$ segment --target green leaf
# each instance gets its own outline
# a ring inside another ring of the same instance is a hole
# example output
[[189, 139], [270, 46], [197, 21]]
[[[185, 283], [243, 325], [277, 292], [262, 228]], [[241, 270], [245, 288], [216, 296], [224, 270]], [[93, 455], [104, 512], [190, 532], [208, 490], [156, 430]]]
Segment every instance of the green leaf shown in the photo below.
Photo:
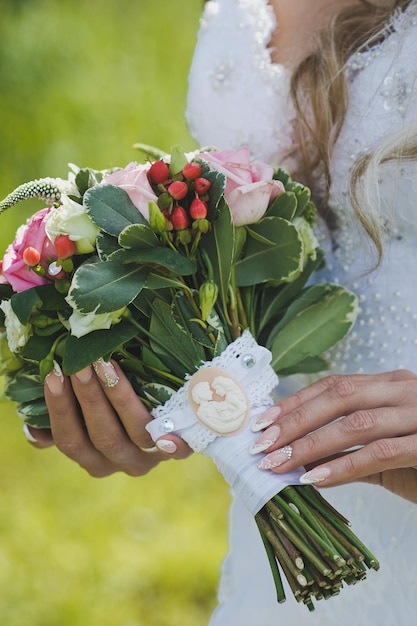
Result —
[[305, 267], [297, 279], [291, 282], [282, 284], [278, 288], [274, 287], [264, 289], [262, 293], [262, 300], [258, 310], [259, 314], [258, 331], [260, 332], [278, 316], [281, 317], [291, 303], [302, 290], [310, 276], [315, 271], [322, 265], [324, 257], [324, 253], [321, 249], [317, 249], [316, 259], [309, 258]]
[[67, 300], [70, 305], [81, 313], [109, 313], [128, 305], [139, 294], [146, 282], [149, 272], [147, 268], [126, 265], [115, 260], [110, 259], [104, 262], [87, 263], [79, 267], [74, 274], [71, 287], [67, 296]]
[[[236, 281], [238, 286], [249, 286], [269, 281], [281, 282], [289, 280], [298, 273], [301, 267], [303, 252], [303, 243], [296, 228], [288, 221], [278, 217], [266, 217], [256, 224], [251, 225], [249, 233], [256, 233], [257, 238], [248, 237], [246, 245], [246, 252], [244, 258], [236, 263]], [[265, 244], [261, 239], [262, 237], [266, 242]]]
[[42, 300], [37, 292], [36, 288], [31, 288], [13, 295], [10, 300], [11, 305], [14, 312], [18, 318], [22, 325], [26, 325], [29, 323], [31, 314], [35, 309], [39, 309], [42, 304]]
[[68, 306], [63, 295], [64, 294], [59, 293], [55, 287], [55, 284], [45, 284], [47, 285], [42, 285], [35, 288], [38, 295], [42, 301], [41, 309], [44, 311], [57, 311], [62, 310], [68, 308]]
[[297, 199], [294, 193], [290, 192], [286, 192], [278, 196], [273, 202], [269, 208], [267, 212], [266, 217], [281, 217], [289, 221], [291, 221], [295, 214], [297, 207]]
[[273, 340], [270, 349], [272, 353], [272, 366], [277, 372], [291, 368], [308, 358], [321, 355], [341, 339], [350, 329], [356, 318], [357, 312], [357, 299], [354, 294], [337, 285], [329, 284], [318, 284], [306, 289], [302, 296], [290, 305], [286, 314], [273, 332]]
[[124, 248], [132, 248], [136, 249], [153, 248], [159, 245], [159, 240], [149, 226], [142, 224], [132, 224], [124, 229], [120, 234], [118, 240], [120, 245]]
[[283, 183], [285, 187], [292, 181], [291, 177], [287, 170], [286, 170], [282, 168], [278, 168], [274, 173], [273, 178], [274, 180], [278, 180], [282, 182]]
[[139, 150], [146, 154], [147, 157], [149, 157], [153, 158], [157, 160], [163, 158], [166, 154], [166, 152], [155, 147], [144, 143], [140, 143], [138, 142], [133, 145], [134, 148]]
[[75, 177], [75, 182], [78, 189], [82, 197], [86, 191], [90, 188], [97, 184], [98, 180], [97, 175], [91, 168], [84, 168], [79, 170]]
[[31, 365], [30, 366], [26, 366], [20, 370], [6, 377], [6, 382], [4, 392], [5, 397], [14, 402], [21, 403], [29, 401], [33, 401], [44, 397], [44, 385], [40, 382], [39, 371], [39, 367]]
[[166, 385], [154, 383], [148, 383], [143, 385], [142, 386], [142, 391], [149, 400], [156, 406], [164, 403], [171, 397], [174, 392], [174, 390]]
[[[151, 338], [150, 341], [152, 349], [168, 365], [174, 362], [176, 365], [174, 374], [183, 378], [186, 373], [193, 373], [197, 365], [201, 363], [205, 358], [204, 350], [199, 344], [193, 341], [189, 334], [174, 321], [170, 305], [159, 299], [155, 299], [151, 304], [152, 312], [150, 327]], [[168, 357], [168, 361], [163, 357]]]
[[146, 289], [155, 290], [163, 289], [167, 288], [172, 289], [180, 289], [184, 288], [183, 283], [179, 280], [173, 277], [168, 277], [157, 274], [151, 271], [148, 276], [145, 286]]
[[39, 407], [33, 407], [25, 405], [18, 405], [16, 409], [19, 416], [23, 419], [25, 423], [32, 427], [41, 429], [45, 429], [50, 427], [50, 421], [48, 412], [43, 413], [42, 410], [43, 408], [47, 409], [46, 404], [41, 403]]
[[219, 212], [218, 217], [213, 223], [211, 231], [202, 237], [199, 247], [205, 251], [210, 259], [213, 270], [213, 278], [219, 288], [219, 292], [224, 310], [227, 310], [228, 291], [234, 254], [235, 230], [230, 210], [226, 202], [222, 200], [219, 206]]
[[97, 252], [101, 261], [106, 261], [112, 254], [120, 249], [117, 238], [101, 231], [100, 231], [97, 237], [96, 242], [96, 246]]
[[213, 350], [213, 344], [209, 337], [206, 330], [196, 321], [194, 321], [196, 317], [196, 312], [192, 307], [186, 295], [182, 293], [176, 293], [173, 303], [173, 313], [175, 321], [188, 332], [195, 341], [205, 347]]
[[222, 200], [224, 192], [226, 185], [226, 179], [225, 175], [213, 170], [210, 170], [204, 174], [204, 178], [210, 181], [211, 185], [209, 192], [208, 202], [208, 209], [207, 218], [211, 223], [215, 220], [219, 206], [221, 200]]
[[[48, 336], [32, 335], [23, 348], [20, 354], [25, 359], [38, 363], [49, 354], [58, 335], [52, 336]], [[64, 331], [64, 329], [61, 325], [61, 330]]]
[[280, 369], [278, 373], [280, 377], [284, 377], [296, 374], [313, 374], [317, 373], [322, 372], [329, 369], [329, 365], [328, 361], [324, 358], [317, 356], [313, 357], [308, 357], [294, 366], [286, 369]]
[[50, 423], [48, 411], [44, 398], [40, 398], [33, 401], [24, 402], [17, 405], [16, 411], [20, 418], [27, 424], [36, 428], [50, 428]]
[[90, 217], [100, 229], [109, 234], [117, 237], [126, 227], [132, 224], [147, 224], [147, 222], [132, 202], [126, 192], [121, 188], [111, 185], [105, 185], [92, 188], [87, 191], [84, 196], [84, 205]]
[[177, 145], [171, 149], [171, 158], [169, 166], [170, 175], [173, 177], [180, 173], [188, 162], [186, 157], [181, 147]]
[[169, 372], [169, 370], [166, 366], [158, 357], [155, 353], [148, 349], [149, 348], [144, 347], [142, 353], [143, 360], [144, 364], [155, 369], [160, 370], [164, 372]]
[[119, 253], [115, 253], [111, 258], [120, 261], [124, 264], [127, 263], [132, 263], [144, 265], [152, 267], [162, 267], [179, 276], [191, 275], [196, 272], [196, 264], [195, 260], [186, 257], [180, 253], [169, 248], [158, 246], [157, 248], [138, 250], [124, 250]]
[[307, 206], [310, 201], [311, 197], [311, 192], [309, 188], [295, 181], [290, 181], [286, 186], [286, 191], [291, 191], [295, 194], [297, 201], [297, 207], [296, 211], [295, 216], [299, 216], [302, 215]]
[[82, 337], [78, 338], [72, 335], [68, 335], [66, 339], [62, 367], [65, 374], [70, 375], [74, 374], [105, 355], [109, 355], [135, 336], [137, 332], [136, 328], [125, 319], [119, 323], [111, 327], [111, 330], [100, 330], [94, 331]]
[[0, 284], [0, 301], [2, 300], [6, 300], [10, 299], [14, 292], [10, 284]]

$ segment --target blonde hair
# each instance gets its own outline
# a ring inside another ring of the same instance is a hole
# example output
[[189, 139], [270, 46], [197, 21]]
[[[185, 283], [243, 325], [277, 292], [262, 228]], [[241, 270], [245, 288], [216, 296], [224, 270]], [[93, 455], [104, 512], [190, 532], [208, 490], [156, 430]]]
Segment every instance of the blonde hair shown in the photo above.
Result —
[[[378, 44], [388, 35], [387, 26], [394, 11], [404, 9], [410, 4], [411, 0], [388, 0], [382, 5], [375, 5], [368, 0], [361, 0], [358, 4], [343, 9], [335, 15], [326, 29], [318, 34], [314, 53], [301, 62], [292, 77], [291, 92], [298, 114], [298, 131], [301, 153], [303, 178], [313, 187], [318, 171], [325, 178], [327, 191], [330, 185], [330, 161], [332, 149], [339, 135], [345, 119], [348, 103], [348, 93], [345, 69], [348, 59], [357, 51]], [[398, 135], [384, 140], [373, 153], [362, 156], [353, 167], [351, 181], [351, 198], [355, 213], [373, 242], [377, 253], [377, 264], [381, 260], [383, 252], [383, 227], [379, 209], [374, 197], [371, 203], [369, 191], [373, 182], [377, 181], [377, 172], [380, 165], [390, 160], [417, 160], [417, 135], [414, 129], [405, 129]], [[334, 216], [327, 214], [329, 221], [334, 221]]]

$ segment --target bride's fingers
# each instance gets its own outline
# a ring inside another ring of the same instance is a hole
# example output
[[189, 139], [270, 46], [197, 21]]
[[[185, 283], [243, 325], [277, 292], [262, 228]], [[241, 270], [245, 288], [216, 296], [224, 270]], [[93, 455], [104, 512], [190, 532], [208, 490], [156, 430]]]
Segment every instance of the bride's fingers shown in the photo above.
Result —
[[93, 476], [104, 476], [114, 472], [114, 467], [99, 451], [95, 449], [90, 440], [80, 417], [79, 407], [68, 378], [64, 377], [59, 367], [56, 364], [54, 368], [45, 379], [45, 398], [50, 419], [52, 436], [55, 444], [61, 452], [78, 463]]
[[[350, 448], [369, 444], [378, 440], [400, 437], [416, 433], [417, 429], [417, 422], [414, 410], [410, 408], [397, 409], [387, 408], [382, 408], [371, 411], [359, 411], [327, 425], [300, 438], [290, 442], [283, 439], [278, 439], [280, 444], [268, 445], [271, 440], [269, 433], [278, 427], [273, 426], [262, 434], [255, 443], [252, 449], [252, 453], [267, 452], [268, 454], [260, 460], [260, 469], [273, 469], [279, 472], [289, 471], [299, 466], [319, 461], [332, 455], [337, 455]], [[291, 454], [289, 459], [287, 452], [291, 447]], [[264, 445], [268, 446], [265, 451]]]
[[88, 436], [94, 448], [113, 464], [114, 468], [134, 476], [143, 475], [162, 460], [163, 456], [156, 450], [154, 454], [143, 452], [143, 449], [154, 447], [148, 435], [145, 430], [134, 442], [130, 437], [118, 413], [124, 405], [125, 411], [138, 421], [138, 412], [142, 407], [126, 378], [117, 372], [112, 364], [108, 363], [106, 369], [107, 391], [113, 391], [111, 398], [106, 395], [104, 388], [96, 375], [92, 366], [88, 367], [71, 377], [72, 387], [81, 409]]
[[318, 466], [305, 473], [299, 481], [305, 484], [313, 484], [324, 487], [334, 486], [363, 479], [368, 476], [396, 469], [407, 468], [415, 466], [417, 459], [417, 435], [388, 439], [381, 439], [367, 445], [360, 449]]
[[23, 426], [23, 433], [29, 443], [35, 447], [41, 449], [50, 447], [54, 445], [54, 441], [51, 432], [50, 428], [36, 428], [29, 425], [25, 423]]
[[165, 456], [178, 459], [186, 458], [192, 451], [181, 438], [173, 436], [161, 439], [156, 445], [144, 427], [152, 420], [151, 415], [135, 393], [132, 387], [116, 362], [99, 360], [94, 365], [95, 372], [102, 386], [104, 392], [118, 416], [131, 441], [143, 451], [153, 452], [155, 448]]
[[416, 375], [408, 370], [397, 370], [374, 375], [359, 374], [357, 375], [333, 375], [322, 378], [310, 385], [282, 399], [258, 418], [252, 428], [256, 432], [264, 429], [272, 424], [290, 414], [295, 413], [303, 409], [304, 405], [324, 394], [324, 403], [330, 396], [335, 396], [339, 406], [342, 400], [345, 404], [347, 396], [352, 395], [353, 387], [362, 383], [366, 386], [370, 384], [374, 381], [382, 384], [392, 382], [398, 382], [416, 379]]
[[[390, 377], [377, 375], [365, 377], [345, 376], [332, 377], [332, 384], [325, 387], [324, 391], [308, 400], [298, 404], [291, 411], [283, 413], [271, 428], [264, 432], [266, 439], [271, 439], [271, 445], [279, 446], [293, 441], [345, 415], [355, 414], [355, 419], [360, 427], [365, 414], [369, 422], [378, 418], [373, 410], [382, 407], [392, 407], [395, 412], [402, 407], [415, 407], [417, 403], [417, 377], [392, 373]], [[286, 406], [284, 399], [278, 406]], [[275, 437], [269, 437], [270, 432]], [[362, 443], [358, 440], [353, 443]], [[256, 443], [260, 442], [261, 436]], [[300, 391], [299, 397], [303, 395]]]

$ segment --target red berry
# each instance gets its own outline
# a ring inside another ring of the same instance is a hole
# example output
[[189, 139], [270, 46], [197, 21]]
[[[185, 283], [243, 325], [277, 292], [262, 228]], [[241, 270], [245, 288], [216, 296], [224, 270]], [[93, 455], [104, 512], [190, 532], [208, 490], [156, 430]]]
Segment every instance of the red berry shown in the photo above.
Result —
[[150, 181], [155, 184], [162, 184], [168, 179], [169, 175], [169, 167], [164, 161], [160, 160], [153, 163], [150, 168], [148, 174]]
[[184, 208], [177, 205], [171, 213], [170, 220], [173, 226], [174, 230], [181, 230], [186, 229], [189, 225], [189, 218]]
[[184, 167], [182, 172], [184, 177], [188, 180], [194, 180], [199, 177], [201, 176], [202, 170], [201, 165], [198, 163], [194, 162], [190, 162]]
[[186, 197], [188, 191], [188, 187], [186, 183], [182, 181], [174, 181], [168, 186], [168, 191], [172, 198], [176, 200], [180, 200]]
[[190, 206], [190, 215], [193, 220], [202, 219], [206, 218], [207, 214], [208, 206], [207, 208], [207, 203], [199, 198], [195, 198], [192, 202]]
[[75, 253], [76, 247], [74, 241], [70, 240], [69, 235], [58, 235], [54, 241], [54, 247], [59, 258], [62, 259], [66, 259], [70, 257]]
[[30, 267], [34, 267], [38, 265], [40, 261], [41, 256], [38, 250], [37, 250], [29, 245], [24, 251], [22, 256], [25, 263]]
[[209, 190], [211, 186], [211, 182], [208, 180], [204, 178], [199, 177], [194, 181], [194, 185], [196, 193], [201, 196], [205, 194]]

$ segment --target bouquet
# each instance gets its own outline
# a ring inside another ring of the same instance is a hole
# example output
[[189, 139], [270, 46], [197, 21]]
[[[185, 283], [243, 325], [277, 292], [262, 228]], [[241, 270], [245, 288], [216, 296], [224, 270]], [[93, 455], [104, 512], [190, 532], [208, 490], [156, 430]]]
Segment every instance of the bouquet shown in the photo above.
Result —
[[154, 440], [170, 431], [182, 436], [194, 450], [209, 455], [255, 516], [274, 578], [279, 602], [285, 601], [280, 572], [284, 573], [296, 599], [313, 609], [313, 600], [337, 595], [344, 584], [353, 584], [365, 577], [367, 568], [378, 568], [377, 560], [352, 532], [346, 519], [331, 507], [313, 487], [298, 484], [302, 469], [282, 476], [261, 472], [249, 450], [255, 436], [250, 425], [273, 402], [271, 395], [279, 376], [318, 372], [328, 367], [323, 354], [346, 334], [356, 319], [357, 297], [339, 285], [308, 281], [323, 264], [323, 254], [312, 232], [316, 212], [309, 189], [290, 178], [287, 172], [253, 160], [246, 147], [236, 151], [201, 150], [186, 155], [178, 146], [168, 155], [140, 145], [148, 156], [147, 162], [105, 172], [72, 166], [68, 179], [40, 179], [20, 186], [0, 204], [0, 212], [24, 199], [37, 197], [47, 204], [19, 228], [3, 259], [0, 289], [1, 373], [6, 376], [5, 395], [17, 404], [17, 412], [30, 426], [48, 427], [48, 415], [43, 393], [43, 380], [57, 362], [68, 376], [101, 358], [116, 359], [154, 418], [147, 427]]

